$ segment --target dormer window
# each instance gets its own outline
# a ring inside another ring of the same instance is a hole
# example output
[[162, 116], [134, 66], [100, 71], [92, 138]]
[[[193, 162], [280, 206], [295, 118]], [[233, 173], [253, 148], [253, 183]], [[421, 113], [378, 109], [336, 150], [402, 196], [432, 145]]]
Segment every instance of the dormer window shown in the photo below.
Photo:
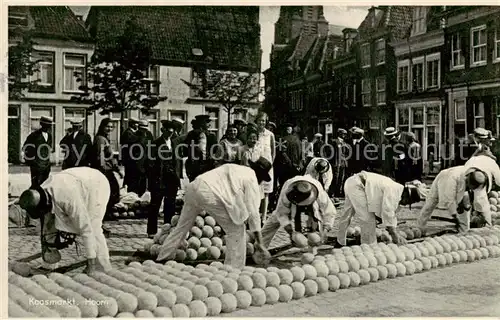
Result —
[[428, 7], [418, 6], [420, 7], [414, 7], [413, 11], [412, 30], [412, 35], [416, 35], [421, 34], [426, 32], [426, 18]]

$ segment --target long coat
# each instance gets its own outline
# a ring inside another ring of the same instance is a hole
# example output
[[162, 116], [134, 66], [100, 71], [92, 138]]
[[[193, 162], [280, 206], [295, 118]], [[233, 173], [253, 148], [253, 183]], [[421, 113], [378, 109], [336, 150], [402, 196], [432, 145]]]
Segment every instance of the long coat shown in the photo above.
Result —
[[[188, 176], [191, 181], [199, 175], [210, 170], [214, 168], [214, 162], [211, 156], [211, 152], [215, 151], [215, 148], [212, 147], [217, 144], [217, 140], [214, 134], [204, 133], [200, 130], [196, 129], [188, 132], [185, 142], [187, 146], [187, 152], [186, 171]], [[202, 134], [205, 134], [206, 138], [206, 147], [205, 154], [201, 149], [199, 145], [201, 140]]]
[[62, 168], [63, 170], [68, 168], [84, 166], [89, 166], [90, 162], [89, 156], [92, 145], [92, 140], [89, 134], [85, 133], [83, 130], [79, 130], [76, 135], [73, 133], [67, 135], [61, 140], [60, 144], [61, 148], [65, 148], [66, 152], [65, 157], [63, 161]]
[[176, 161], [173, 148], [167, 148], [166, 140], [162, 137], [160, 137], [153, 142], [152, 157], [149, 162], [148, 179], [148, 187], [151, 192], [161, 192], [167, 190], [167, 188], [174, 188], [176, 191], [180, 186], [180, 182], [176, 168]]
[[27, 138], [23, 146], [25, 162], [31, 167], [34, 167], [38, 169], [45, 169], [50, 167], [50, 155], [52, 151], [52, 136], [49, 132], [47, 141], [43, 136], [41, 129], [38, 129], [30, 134]]

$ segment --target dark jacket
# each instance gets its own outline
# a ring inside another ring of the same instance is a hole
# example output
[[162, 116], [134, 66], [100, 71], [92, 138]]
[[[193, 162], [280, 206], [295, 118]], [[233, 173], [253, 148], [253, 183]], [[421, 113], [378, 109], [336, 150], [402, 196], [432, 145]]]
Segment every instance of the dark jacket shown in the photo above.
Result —
[[294, 134], [289, 134], [283, 138], [286, 143], [286, 154], [291, 161], [293, 165], [297, 168], [301, 167], [302, 161], [302, 144], [299, 138]]
[[114, 171], [119, 172], [118, 162], [114, 156], [114, 151], [107, 137], [100, 135], [96, 135], [94, 140], [90, 154], [90, 161], [91, 167], [99, 170], [102, 172]]
[[197, 176], [214, 168], [215, 164], [210, 153], [215, 151], [214, 146], [218, 143], [215, 135], [209, 133], [205, 133], [207, 142], [206, 147], [206, 154], [204, 155], [199, 145], [201, 138], [202, 131], [197, 129], [188, 132], [185, 142], [187, 146], [187, 152], [186, 157], [188, 158], [186, 162], [186, 170], [191, 177]]
[[67, 152], [63, 161], [62, 166], [63, 170], [68, 168], [85, 166], [89, 166], [90, 161], [89, 154], [92, 147], [92, 140], [89, 134], [85, 133], [83, 130], [79, 130], [76, 136], [72, 133], [67, 135], [61, 140], [60, 144], [61, 148]]
[[355, 145], [351, 144], [351, 152], [350, 157], [348, 161], [349, 172], [352, 174], [358, 173], [363, 170], [366, 171], [373, 171], [373, 159], [376, 155], [374, 148], [367, 148], [371, 144], [364, 138]]
[[180, 188], [180, 181], [176, 171], [176, 163], [174, 153], [174, 146], [172, 142], [172, 148], [168, 148], [165, 139], [161, 136], [153, 142], [151, 150], [151, 157], [148, 163], [149, 170], [147, 171], [148, 177], [148, 187], [151, 192], [159, 192], [171, 187], [176, 188]]
[[138, 131], [134, 132], [131, 128], [126, 128], [121, 135], [120, 141], [121, 151], [121, 157], [122, 163], [126, 166], [132, 165], [132, 159], [129, 152], [129, 148], [134, 144], [139, 143], [139, 138], [137, 133]]
[[335, 138], [332, 142], [331, 146], [332, 147], [327, 149], [332, 149], [332, 154], [328, 155], [327, 159], [331, 159], [330, 161], [333, 166], [338, 167], [347, 167], [348, 163], [348, 159], [347, 158], [349, 155], [349, 146], [345, 140], [341, 141], [339, 138]]
[[38, 129], [30, 134], [27, 138], [23, 146], [25, 163], [31, 167], [41, 168], [41, 169], [45, 168], [50, 167], [50, 156], [52, 152], [52, 136], [49, 132], [47, 141], [43, 136], [41, 129]]
[[133, 148], [132, 151], [135, 160], [136, 166], [139, 172], [145, 173], [148, 167], [148, 144], [151, 149], [153, 144], [154, 140], [153, 134], [147, 129], [139, 128], [136, 134], [137, 134], [138, 142], [141, 146], [143, 151], [139, 148]]

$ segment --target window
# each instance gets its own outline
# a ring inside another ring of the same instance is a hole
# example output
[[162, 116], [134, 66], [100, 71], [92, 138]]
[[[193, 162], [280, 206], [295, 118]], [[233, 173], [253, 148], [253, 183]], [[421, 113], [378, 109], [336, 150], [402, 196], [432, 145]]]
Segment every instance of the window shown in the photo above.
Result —
[[380, 39], [375, 42], [376, 47], [376, 61], [377, 65], [379, 65], [385, 63], [385, 40], [384, 39]]
[[28, 25], [28, 17], [27, 15], [20, 12], [14, 12], [10, 13], [11, 9], [9, 7], [8, 22], [8, 26], [11, 27], [27, 27]]
[[471, 29], [471, 65], [478, 65], [486, 63], [486, 50], [487, 40], [486, 27], [484, 24], [483, 26], [477, 27]]
[[412, 126], [419, 125], [423, 125], [424, 123], [424, 111], [423, 107], [417, 108], [418, 107], [414, 107], [411, 109], [412, 121]]
[[401, 132], [405, 132], [409, 131], [409, 109], [407, 108], [402, 108], [397, 110], [398, 112], [398, 118], [397, 116], [398, 121], [398, 125], [399, 129]]
[[412, 88], [410, 88], [414, 91], [422, 91], [424, 87], [424, 64], [422, 60], [420, 61], [422, 62], [414, 62], [413, 66], [412, 67]]
[[494, 60], [500, 61], [500, 27], [497, 27], [495, 31], [495, 47]]
[[417, 6], [418, 7], [414, 7], [413, 11], [412, 30], [410, 34], [415, 35], [427, 32], [426, 31], [426, 23], [427, 7]]
[[495, 110], [496, 120], [496, 136], [497, 138], [500, 137], [500, 96], [499, 98], [498, 96], [494, 98], [492, 102], [492, 109]]
[[142, 120], [147, 120], [148, 122], [148, 127], [149, 131], [153, 134], [154, 138], [160, 134], [159, 125], [159, 111], [157, 110], [149, 110], [147, 115], [141, 112], [140, 116]]
[[64, 107], [64, 130], [66, 133], [66, 130], [72, 127], [71, 122], [71, 121], [80, 120], [85, 120], [86, 116], [86, 110], [83, 108]]
[[219, 108], [206, 108], [207, 113], [210, 117], [210, 124], [209, 131], [216, 136], [218, 142], [219, 138]]
[[186, 132], [188, 131], [188, 125], [187, 116], [187, 112], [185, 111], [170, 110], [169, 113], [169, 118], [170, 120], [177, 119], [184, 121], [184, 124], [183, 131]]
[[373, 130], [377, 130], [380, 129], [380, 120], [378, 119], [370, 119], [369, 122], [369, 129]]
[[34, 52], [32, 57], [33, 61], [38, 61], [38, 64], [36, 68], [38, 70], [34, 72], [32, 76], [32, 80], [37, 81], [37, 85], [40, 86], [50, 87], [54, 86], [54, 52], [44, 52], [38, 51]]
[[397, 90], [399, 92], [408, 92], [409, 90], [409, 68], [408, 61], [407, 61], [398, 66], [397, 79], [398, 77]]
[[460, 35], [461, 34], [457, 33], [453, 35], [452, 34], [451, 45], [451, 59], [451, 67], [454, 68], [459, 68], [464, 66], [464, 61], [463, 56], [461, 50], [461, 40]]
[[482, 102], [475, 102], [474, 105], [474, 128], [484, 128], [485, 126], [485, 120], [484, 107], [484, 103]]
[[377, 103], [378, 105], [382, 105], [386, 103], [386, 81], [384, 76], [382, 76], [376, 78], [377, 94]]
[[362, 79], [362, 102], [363, 106], [370, 106], [371, 104], [371, 96], [370, 79]]
[[160, 70], [159, 66], [150, 66], [148, 70], [148, 78], [151, 82], [150, 87], [150, 89], [149, 89], [152, 94], [159, 95], [160, 91], [159, 85], [160, 75]]
[[465, 121], [466, 119], [466, 104], [465, 99], [461, 100], [457, 100], [454, 102], [455, 106], [455, 120], [458, 121]]
[[[85, 77], [86, 55], [64, 54], [64, 91], [71, 92], [79, 91], [79, 87], [85, 83]], [[76, 80], [80, 77], [84, 81], [82, 82]]]
[[426, 88], [439, 88], [440, 84], [440, 59], [438, 55], [437, 57], [430, 58], [432, 57], [427, 57], [426, 66]]
[[[52, 118], [54, 122], [54, 107], [50, 106], [31, 106], [30, 109], [30, 122], [31, 130], [36, 130], [40, 128], [40, 119], [43, 115], [44, 116]], [[55, 146], [55, 136], [54, 138], [55, 130], [55, 122], [52, 126], [51, 131], [53, 139], [52, 140], [52, 147], [54, 150]]]
[[360, 48], [360, 53], [361, 65], [363, 68], [370, 67], [371, 63], [370, 62], [370, 45], [367, 43], [363, 44], [362, 44]]
[[[113, 129], [109, 135], [110, 139], [110, 144], [116, 154], [120, 151], [120, 142], [121, 132], [123, 131], [120, 124], [121, 113], [119, 112], [112, 112], [109, 114], [109, 118], [111, 118], [113, 125]], [[124, 122], [128, 121], [128, 116], [127, 112], [125, 112], [124, 117]]]

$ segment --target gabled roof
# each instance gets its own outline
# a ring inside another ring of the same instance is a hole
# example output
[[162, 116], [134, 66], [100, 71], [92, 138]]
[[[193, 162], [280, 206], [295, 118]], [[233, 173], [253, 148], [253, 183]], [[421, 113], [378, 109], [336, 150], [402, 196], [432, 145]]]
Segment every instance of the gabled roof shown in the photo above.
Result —
[[259, 7], [209, 6], [120, 6], [106, 7], [91, 7], [87, 21], [91, 34], [95, 37], [98, 45], [103, 45], [106, 37], [120, 34], [123, 30], [127, 21], [132, 19], [143, 28], [152, 47], [153, 60], [163, 64], [174, 65], [190, 65], [194, 59], [192, 49], [197, 48], [202, 50], [205, 57], [210, 57], [213, 65], [223, 69], [240, 71], [260, 71], [260, 62], [261, 58], [259, 12]]
[[382, 29], [391, 28], [394, 39], [401, 39], [405, 38], [411, 29], [413, 6], [378, 6], [380, 7], [370, 9], [368, 14], [358, 28], [359, 36], [361, 39], [368, 38]]
[[29, 19], [33, 22], [30, 25], [34, 37], [41, 38], [75, 41], [86, 42], [92, 42], [92, 39], [83, 24], [67, 6], [29, 6], [28, 9], [20, 7], [9, 7], [9, 12], [25, 13], [29, 14]]

